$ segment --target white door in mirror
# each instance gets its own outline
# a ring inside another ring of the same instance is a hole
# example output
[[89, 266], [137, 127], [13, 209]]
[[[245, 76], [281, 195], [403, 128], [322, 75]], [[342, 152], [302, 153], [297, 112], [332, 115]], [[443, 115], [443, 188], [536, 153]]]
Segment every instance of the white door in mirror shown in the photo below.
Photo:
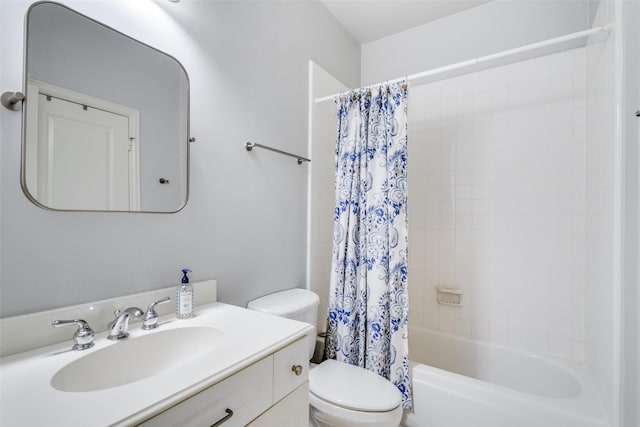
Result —
[[129, 118], [125, 116], [101, 109], [91, 107], [40, 93], [39, 97], [38, 150], [38, 194], [37, 198], [53, 209], [76, 209], [80, 206], [87, 210], [131, 210], [132, 201], [130, 195], [138, 195], [130, 190], [130, 181], [131, 167], [137, 163], [130, 160]]

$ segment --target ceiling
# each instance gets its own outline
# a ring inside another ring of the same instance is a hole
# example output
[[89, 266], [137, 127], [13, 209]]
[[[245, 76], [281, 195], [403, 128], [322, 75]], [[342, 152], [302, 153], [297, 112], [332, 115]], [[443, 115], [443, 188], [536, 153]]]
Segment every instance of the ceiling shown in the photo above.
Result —
[[362, 44], [392, 35], [459, 12], [486, 3], [492, 0], [320, 0], [327, 8], [357, 41]]

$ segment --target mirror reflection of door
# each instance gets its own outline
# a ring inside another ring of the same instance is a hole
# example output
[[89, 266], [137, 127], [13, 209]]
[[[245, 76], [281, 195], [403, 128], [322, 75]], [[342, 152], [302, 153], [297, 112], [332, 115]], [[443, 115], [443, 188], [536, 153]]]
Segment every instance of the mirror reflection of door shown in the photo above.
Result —
[[58, 90], [54, 96], [41, 89], [38, 98], [37, 152], [33, 153], [37, 174], [31, 181], [35, 187], [33, 193], [39, 202], [53, 209], [70, 209], [127, 211], [139, 209], [139, 164], [137, 160], [138, 143], [135, 133], [136, 118], [122, 111], [112, 111], [106, 106], [94, 107], [100, 102], [95, 100], [89, 105], [68, 99]]

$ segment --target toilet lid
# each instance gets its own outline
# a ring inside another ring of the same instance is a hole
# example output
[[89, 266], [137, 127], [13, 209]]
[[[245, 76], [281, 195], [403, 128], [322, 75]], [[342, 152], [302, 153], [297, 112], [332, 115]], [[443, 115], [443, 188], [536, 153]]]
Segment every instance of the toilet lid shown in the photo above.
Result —
[[322, 399], [331, 403], [348, 409], [373, 412], [383, 412], [393, 410], [401, 404], [401, 393], [392, 383], [375, 373], [362, 368], [333, 360], [326, 360], [309, 372], [309, 382], [310, 392]]

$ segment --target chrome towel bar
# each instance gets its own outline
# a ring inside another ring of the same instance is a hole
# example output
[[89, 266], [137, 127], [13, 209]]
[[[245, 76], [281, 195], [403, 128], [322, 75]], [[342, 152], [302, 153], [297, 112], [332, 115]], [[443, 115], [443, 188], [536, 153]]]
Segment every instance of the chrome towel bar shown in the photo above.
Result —
[[246, 142], [245, 147], [247, 151], [251, 151], [255, 147], [266, 149], [280, 154], [296, 158], [299, 165], [305, 162], [311, 162], [311, 160], [307, 158], [294, 154], [287, 152], [274, 148], [260, 144], [250, 142]]

